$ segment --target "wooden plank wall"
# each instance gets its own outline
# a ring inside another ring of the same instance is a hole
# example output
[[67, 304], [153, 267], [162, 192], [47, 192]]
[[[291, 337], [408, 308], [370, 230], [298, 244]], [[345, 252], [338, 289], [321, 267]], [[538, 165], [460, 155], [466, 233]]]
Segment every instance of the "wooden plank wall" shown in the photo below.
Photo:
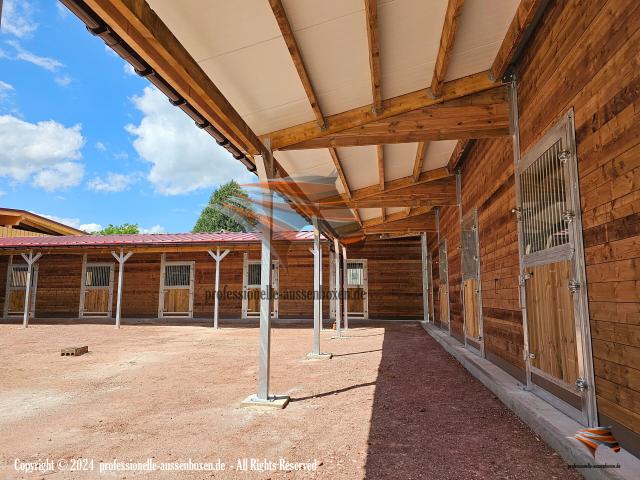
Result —
[[464, 329], [463, 306], [461, 295], [461, 257], [460, 234], [461, 236], [459, 209], [457, 206], [444, 207], [440, 211], [440, 237], [441, 241], [446, 239], [447, 243], [447, 253], [449, 292], [449, 304], [451, 327], [451, 334], [463, 343], [464, 341]]
[[518, 370], [508, 369], [511, 373], [522, 379], [524, 366], [523, 353], [524, 340], [518, 287], [519, 264], [516, 217], [511, 211], [516, 207], [512, 142], [510, 137], [478, 140], [462, 165], [462, 210], [464, 215], [474, 208], [478, 208], [478, 220], [480, 255], [480, 268], [485, 349], [488, 359], [501, 361]]
[[518, 64], [520, 81], [519, 96], [521, 147], [524, 153], [562, 115], [571, 107], [575, 108], [576, 130], [590, 315], [598, 407], [599, 412], [634, 432], [640, 433], [640, 134], [640, 3], [635, 0], [574, 0], [551, 3]]
[[[369, 318], [422, 318], [422, 290], [419, 240], [412, 239], [395, 242], [370, 242], [348, 247], [349, 258], [368, 258], [369, 278]], [[82, 254], [67, 255], [47, 254], [38, 263], [40, 268], [35, 313], [38, 318], [77, 318], [79, 313], [82, 264]], [[281, 318], [313, 318], [312, 296], [313, 288], [313, 256], [309, 251], [310, 243], [284, 244], [276, 246], [280, 263], [280, 288], [279, 313]], [[132, 318], [157, 318], [158, 309], [161, 253], [136, 253], [125, 263], [122, 316]], [[248, 251], [250, 259], [260, 259], [260, 246], [256, 245], [228, 247], [232, 250], [222, 262], [220, 271], [221, 289], [225, 287], [230, 294], [220, 300], [220, 318], [239, 318], [241, 314], [243, 265], [243, 254]], [[166, 253], [166, 261], [195, 261], [194, 317], [212, 318], [215, 275], [215, 261], [205, 252]], [[328, 319], [330, 306], [329, 291], [330, 266], [328, 244], [323, 246], [323, 314]], [[110, 254], [87, 254], [87, 262], [108, 262], [114, 264], [114, 287], [112, 310], [114, 316], [116, 309], [118, 265]], [[4, 297], [8, 256], [3, 254], [0, 258], [0, 299]]]
[[23, 230], [19, 228], [12, 228], [4, 226], [0, 226], [0, 237], [34, 237], [49, 236], [46, 234], [38, 232], [34, 232], [27, 230]]
[[4, 306], [6, 291], [7, 272], [8, 266], [9, 256], [0, 256], [0, 316], [4, 313]]

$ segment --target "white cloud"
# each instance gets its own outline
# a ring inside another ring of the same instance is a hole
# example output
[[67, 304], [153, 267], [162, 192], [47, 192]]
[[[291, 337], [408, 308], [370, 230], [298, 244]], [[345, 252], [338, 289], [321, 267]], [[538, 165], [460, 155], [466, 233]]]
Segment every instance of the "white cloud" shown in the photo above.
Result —
[[147, 234], [152, 234], [165, 233], [165, 230], [163, 226], [159, 225], [155, 225], [149, 228], [140, 228], [140, 233]]
[[49, 219], [69, 226], [73, 228], [79, 229], [89, 233], [93, 233], [102, 229], [102, 225], [95, 223], [88, 223], [82, 224], [79, 218], [73, 218], [59, 217], [54, 215], [50, 215], [41, 213], [36, 214]]
[[188, 193], [201, 188], [209, 188], [234, 178], [242, 183], [247, 183], [251, 178], [244, 166], [223, 149], [205, 132], [199, 129], [182, 111], [171, 105], [163, 94], [154, 88], [146, 87], [141, 95], [132, 99], [135, 106], [144, 115], [139, 125], [128, 124], [125, 129], [135, 137], [133, 146], [141, 158], [152, 164], [147, 178], [155, 187], [158, 192], [168, 195], [176, 195]]
[[55, 191], [61, 189], [77, 186], [81, 181], [84, 175], [84, 165], [74, 162], [63, 162], [54, 165], [49, 168], [46, 168], [36, 173], [33, 179], [33, 184], [48, 191]]
[[50, 190], [77, 185], [81, 181], [84, 169], [83, 165], [77, 162], [81, 157], [81, 149], [84, 143], [84, 139], [81, 133], [81, 125], [67, 127], [55, 121], [44, 121], [36, 123], [27, 122], [10, 115], [0, 115], [0, 177], [7, 177], [18, 182], [24, 182], [30, 180], [37, 186]]
[[59, 75], [61, 76], [56, 76], [54, 79], [57, 84], [64, 87], [68, 86], [71, 82], [72, 80], [70, 76], [68, 75]]
[[29, 37], [37, 29], [38, 25], [32, 18], [34, 11], [30, 2], [26, 0], [5, 0], [3, 4], [2, 13], [1, 28], [2, 32], [10, 34], [20, 38]]
[[5, 196], [6, 194], [6, 192], [1, 190], [0, 191], [0, 197]]
[[88, 183], [89, 188], [97, 192], [121, 192], [127, 189], [135, 180], [134, 175], [128, 175], [109, 172], [105, 178], [95, 177], [90, 181]]
[[132, 76], [136, 76], [137, 75], [132, 65], [127, 62], [124, 62], [123, 64], [123, 68], [126, 75]]
[[16, 50], [16, 59], [22, 60], [33, 64], [51, 72], [55, 72], [64, 66], [64, 64], [55, 59], [37, 55], [25, 49], [16, 41], [6, 42]]
[[106, 151], [107, 149], [107, 148], [103, 142], [97, 141], [95, 145], [98, 150], [102, 151]]
[[14, 90], [14, 87], [10, 84], [0, 80], [0, 101], [4, 99], [8, 96], [8, 94]]

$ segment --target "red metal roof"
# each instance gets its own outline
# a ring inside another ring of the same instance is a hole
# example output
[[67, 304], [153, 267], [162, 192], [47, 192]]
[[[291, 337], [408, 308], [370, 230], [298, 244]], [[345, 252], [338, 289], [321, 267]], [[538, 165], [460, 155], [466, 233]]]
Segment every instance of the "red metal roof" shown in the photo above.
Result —
[[[79, 247], [124, 246], [173, 246], [203, 244], [259, 242], [261, 237], [260, 233], [224, 232], [222, 233], [191, 233], [169, 234], [137, 234], [103, 235], [61, 236], [26, 237], [0, 237], [0, 248], [26, 248]], [[274, 232], [273, 239], [277, 241], [313, 241], [313, 231], [285, 231], [283, 232]]]

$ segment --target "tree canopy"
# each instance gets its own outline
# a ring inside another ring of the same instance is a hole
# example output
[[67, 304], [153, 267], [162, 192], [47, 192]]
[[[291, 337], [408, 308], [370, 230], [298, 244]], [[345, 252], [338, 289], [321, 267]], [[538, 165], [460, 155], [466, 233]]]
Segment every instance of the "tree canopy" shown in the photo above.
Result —
[[252, 225], [251, 216], [253, 211], [250, 200], [247, 194], [236, 181], [232, 180], [221, 186], [212, 193], [208, 204], [204, 207], [192, 231], [195, 233], [200, 232], [216, 232], [221, 231], [246, 232]]
[[122, 223], [124, 224], [118, 225], [110, 224], [101, 230], [94, 233], [97, 235], [102, 235], [125, 234], [136, 234], [140, 233], [140, 230], [138, 224]]

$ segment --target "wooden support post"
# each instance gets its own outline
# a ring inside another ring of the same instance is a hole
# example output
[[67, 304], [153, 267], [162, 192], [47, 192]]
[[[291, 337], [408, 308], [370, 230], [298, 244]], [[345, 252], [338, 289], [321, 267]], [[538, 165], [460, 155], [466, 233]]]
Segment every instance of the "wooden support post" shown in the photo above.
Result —
[[341, 294], [340, 255], [340, 247], [338, 239], [334, 237], [334, 247], [335, 253], [334, 257], [335, 283], [334, 288], [335, 308], [336, 330], [336, 338], [341, 338], [341, 298], [340, 300]]
[[214, 309], [214, 329], [218, 329], [219, 307], [219, 293], [220, 271], [220, 264], [223, 259], [227, 256], [230, 250], [225, 250], [221, 255], [220, 249], [218, 246], [216, 254], [210, 250], [208, 250], [209, 255], [214, 259], [216, 263], [215, 284]]
[[34, 257], [32, 249], [27, 257], [26, 253], [21, 255], [27, 264], [27, 275], [25, 289], [24, 309], [23, 320], [23, 328], [28, 328], [29, 321], [31, 294], [31, 287], [33, 271], [33, 266], [43, 254], [37, 253]]
[[344, 329], [346, 333], [348, 330], [348, 271], [347, 254], [346, 247], [342, 245], [343, 259], [343, 293], [344, 291], [343, 300]]
[[121, 322], [121, 311], [122, 297], [123, 281], [124, 265], [127, 260], [133, 255], [133, 252], [130, 252], [125, 255], [122, 248], [118, 254], [114, 253], [116, 252], [111, 252], [112, 255], [119, 264], [118, 271], [118, 287], [117, 294], [116, 317], [116, 323], [115, 325], [119, 330]]
[[429, 287], [429, 280], [427, 266], [428, 259], [427, 240], [427, 232], [423, 232], [421, 235], [422, 279], [423, 308], [423, 318], [424, 322], [429, 322], [429, 301], [428, 297]]

